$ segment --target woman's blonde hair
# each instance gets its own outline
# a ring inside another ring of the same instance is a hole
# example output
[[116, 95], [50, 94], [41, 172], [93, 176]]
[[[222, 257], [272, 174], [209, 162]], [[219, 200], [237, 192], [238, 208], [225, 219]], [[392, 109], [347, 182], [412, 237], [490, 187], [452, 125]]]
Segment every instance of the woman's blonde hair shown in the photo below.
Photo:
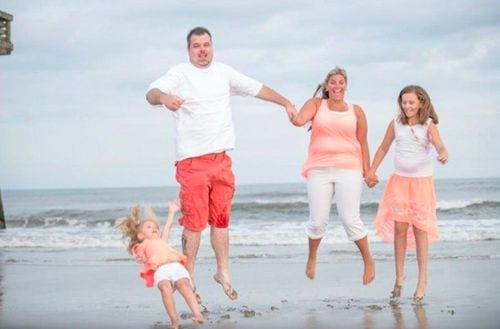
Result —
[[421, 105], [417, 115], [418, 115], [418, 124], [425, 124], [430, 117], [434, 123], [434, 124], [438, 124], [439, 120], [431, 101], [430, 97], [426, 91], [422, 87], [415, 85], [410, 85], [403, 88], [399, 94], [398, 99], [399, 108], [400, 112], [399, 119], [402, 124], [408, 124], [408, 119], [402, 107], [402, 95], [409, 93], [414, 93], [417, 97]]
[[146, 207], [144, 213], [143, 220], [140, 219], [140, 206], [138, 205], [130, 208], [128, 216], [124, 217], [118, 218], [115, 223], [115, 227], [118, 228], [122, 235], [122, 239], [128, 240], [127, 252], [131, 253], [132, 247], [136, 244], [141, 242], [138, 237], [139, 229], [141, 223], [149, 220], [157, 222], [156, 217], [151, 207]]
[[314, 93], [313, 92], [313, 97], [316, 97], [317, 93], [321, 90], [322, 95], [321, 96], [322, 99], [328, 99], [329, 97], [328, 90], [327, 92], [326, 86], [331, 76], [336, 75], [342, 75], [347, 85], [347, 75], [345, 70], [337, 66], [336, 66], [331, 70], [329, 71], [324, 80], [323, 83], [318, 84], [318, 85]]

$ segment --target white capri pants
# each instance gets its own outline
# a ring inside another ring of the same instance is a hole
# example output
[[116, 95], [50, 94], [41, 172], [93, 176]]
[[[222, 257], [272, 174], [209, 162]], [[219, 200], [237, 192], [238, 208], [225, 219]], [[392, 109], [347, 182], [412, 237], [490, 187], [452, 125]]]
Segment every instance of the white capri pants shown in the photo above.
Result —
[[360, 207], [362, 187], [362, 175], [360, 171], [356, 170], [326, 167], [324, 168], [313, 168], [309, 170], [307, 178], [307, 187], [308, 193], [310, 214], [308, 223], [306, 225], [306, 234], [312, 239], [319, 239], [325, 236], [327, 229], [330, 212], [333, 196], [335, 197], [338, 213], [348, 237], [352, 241], [357, 241], [367, 236], [367, 231], [360, 217]]

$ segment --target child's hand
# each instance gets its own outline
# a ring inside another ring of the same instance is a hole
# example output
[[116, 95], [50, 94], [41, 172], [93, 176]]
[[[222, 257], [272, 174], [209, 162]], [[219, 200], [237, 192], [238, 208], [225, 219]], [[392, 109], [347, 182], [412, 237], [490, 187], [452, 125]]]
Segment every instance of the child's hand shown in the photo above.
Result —
[[445, 151], [440, 152], [438, 155], [437, 159], [440, 163], [445, 164], [447, 162], [448, 158], [448, 153], [445, 149]]
[[178, 201], [172, 201], [168, 203], [168, 212], [172, 214], [174, 214], [181, 209], [180, 208]]
[[365, 182], [367, 185], [367, 186], [371, 188], [375, 186], [378, 182], [378, 178], [375, 174], [371, 173], [367, 173], [369, 174], [365, 177]]

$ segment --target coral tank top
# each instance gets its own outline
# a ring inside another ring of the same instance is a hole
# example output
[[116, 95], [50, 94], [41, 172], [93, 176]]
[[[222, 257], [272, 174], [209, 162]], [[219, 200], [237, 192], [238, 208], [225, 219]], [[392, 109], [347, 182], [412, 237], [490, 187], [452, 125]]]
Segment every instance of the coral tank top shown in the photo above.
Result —
[[302, 169], [302, 175], [307, 177], [308, 171], [313, 168], [330, 167], [363, 171], [362, 166], [361, 146], [357, 138], [357, 117], [355, 113], [353, 104], [348, 104], [348, 108], [346, 112], [333, 111], [328, 108], [327, 100], [323, 99], [313, 119], [312, 128], [308, 152], [308, 157]]

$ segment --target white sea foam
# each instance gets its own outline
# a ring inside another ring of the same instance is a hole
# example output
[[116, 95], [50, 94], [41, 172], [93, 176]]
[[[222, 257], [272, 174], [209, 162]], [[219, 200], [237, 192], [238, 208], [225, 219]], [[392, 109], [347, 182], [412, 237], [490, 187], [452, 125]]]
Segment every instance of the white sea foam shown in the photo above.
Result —
[[472, 205], [479, 204], [483, 203], [484, 201], [478, 199], [475, 199], [471, 200], [460, 200], [448, 201], [444, 200], [438, 201], [437, 202], [436, 206], [438, 210], [443, 210], [456, 209], [465, 208]]
[[[108, 222], [104, 222], [92, 227], [70, 226], [47, 226], [39, 228], [11, 228], [0, 233], [0, 248], [51, 248], [60, 249], [106, 247], [123, 247], [124, 245], [117, 231]], [[304, 229], [304, 222], [246, 221], [242, 220], [230, 225], [230, 238], [231, 244], [245, 246], [297, 245], [306, 244], [307, 240]], [[500, 219], [480, 219], [478, 220], [438, 220], [439, 232], [439, 241], [473, 241], [500, 240]], [[324, 243], [346, 244], [350, 243], [342, 226], [339, 221], [333, 221], [329, 226], [327, 234], [323, 240]], [[178, 244], [180, 240], [181, 228], [175, 227], [171, 234], [171, 243]], [[370, 241], [375, 242], [381, 241], [376, 235], [371, 225], [368, 225]], [[202, 238], [202, 244], [209, 245], [209, 235], [206, 231]]]

